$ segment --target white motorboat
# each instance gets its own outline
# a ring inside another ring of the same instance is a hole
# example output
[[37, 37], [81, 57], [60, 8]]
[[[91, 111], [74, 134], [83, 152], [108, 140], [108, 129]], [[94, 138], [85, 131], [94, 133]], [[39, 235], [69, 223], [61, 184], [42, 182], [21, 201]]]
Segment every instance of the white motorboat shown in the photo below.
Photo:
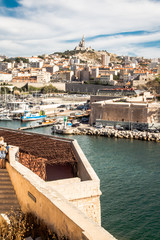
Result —
[[7, 121], [9, 121], [13, 119], [8, 115], [2, 114], [4, 115], [0, 115], [0, 120]]

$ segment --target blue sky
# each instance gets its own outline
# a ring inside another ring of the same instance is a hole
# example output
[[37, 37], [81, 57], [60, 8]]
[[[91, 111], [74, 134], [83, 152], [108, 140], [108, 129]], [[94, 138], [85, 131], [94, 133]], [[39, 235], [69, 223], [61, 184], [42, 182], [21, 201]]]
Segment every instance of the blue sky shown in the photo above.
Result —
[[14, 8], [20, 6], [19, 2], [15, 0], [1, 0], [2, 7], [3, 6], [9, 8]]
[[8, 56], [31, 56], [46, 53], [50, 54], [56, 51], [71, 50], [76, 46], [81, 39], [84, 33], [86, 41], [86, 46], [90, 46], [96, 50], [103, 50], [120, 55], [133, 55], [142, 56], [150, 58], [160, 57], [160, 0], [100, 0], [58, 0], [0, 0], [0, 54], [4, 54]]

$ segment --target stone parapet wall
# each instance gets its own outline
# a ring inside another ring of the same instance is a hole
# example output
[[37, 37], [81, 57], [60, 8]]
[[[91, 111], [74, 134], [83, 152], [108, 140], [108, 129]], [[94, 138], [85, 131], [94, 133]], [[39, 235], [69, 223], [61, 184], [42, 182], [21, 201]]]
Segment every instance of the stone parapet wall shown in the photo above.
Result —
[[[51, 229], [57, 233], [59, 237], [65, 236], [67, 238], [71, 240], [81, 240], [79, 239], [88, 240], [98, 240], [96, 239], [105, 240], [111, 240], [115, 238], [92, 220], [88, 218], [85, 214], [72, 204], [59, 193], [54, 189], [52, 187], [46, 186], [46, 182], [45, 182], [35, 174], [21, 164], [15, 160], [15, 154], [17, 150], [11, 147], [10, 152], [10, 158], [12, 158], [11, 164], [7, 163], [7, 168], [13, 185], [18, 199], [22, 209], [25, 212], [32, 212], [45, 222]], [[96, 200], [93, 199], [91, 204], [89, 198], [87, 201], [90, 206], [94, 211], [93, 205]], [[77, 200], [75, 204], [80, 206], [82, 204]]]
[[[40, 156], [39, 154], [33, 155], [33, 157], [31, 153], [25, 152], [25, 149], [17, 148], [19, 147], [10, 146], [9, 153], [9, 157], [11, 166], [8, 164], [8, 169], [18, 198], [23, 211], [30, 211], [34, 213], [41, 218], [50, 225], [52, 218], [49, 212], [48, 220], [46, 214], [51, 210], [48, 210], [48, 204], [50, 207], [50, 200], [57, 208], [59, 205], [59, 201], [57, 204], [57, 199], [60, 199], [60, 202], [64, 200], [73, 207], [79, 208], [81, 214], [85, 216], [85, 218], [96, 223], [100, 226], [101, 224], [101, 220], [100, 197], [101, 193], [100, 188], [100, 181], [92, 167], [85, 156], [83, 152], [79, 146], [76, 140], [67, 140], [69, 144], [74, 157], [75, 157], [77, 166], [77, 173], [75, 177], [72, 176], [70, 180], [67, 176], [61, 180], [51, 180], [50, 182], [46, 181], [45, 168], [46, 159], [39, 158]], [[51, 141], [52, 138], [57, 140], [61, 146], [67, 139], [60, 138], [48, 137], [47, 141]], [[19, 158], [22, 163], [25, 162], [25, 167], [19, 162]], [[26, 147], [28, 148], [28, 143], [31, 140], [28, 138]], [[69, 218], [72, 217], [72, 213], [68, 212]], [[26, 136], [30, 135], [32, 140], [33, 133]], [[60, 209], [63, 213], [63, 205]], [[54, 211], [53, 215], [57, 218]], [[37, 137], [41, 136], [40, 133]], [[46, 139], [45, 137], [42, 138]]]

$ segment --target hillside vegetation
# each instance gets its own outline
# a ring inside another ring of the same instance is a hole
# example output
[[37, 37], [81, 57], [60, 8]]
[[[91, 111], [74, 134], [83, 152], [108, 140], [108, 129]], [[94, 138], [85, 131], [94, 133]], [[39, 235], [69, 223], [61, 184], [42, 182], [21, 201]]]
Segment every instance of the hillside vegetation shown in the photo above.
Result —
[[146, 85], [142, 86], [142, 88], [143, 88], [154, 93], [159, 95], [160, 93], [160, 74], [159, 76], [155, 78], [155, 80], [147, 82]]
[[56, 54], [57, 54], [61, 57], [63, 57], [67, 59], [70, 57], [75, 56], [79, 58], [81, 63], [86, 63], [97, 64], [101, 64], [101, 55], [105, 53], [110, 56], [111, 59], [110, 60], [115, 62], [115, 61], [119, 62], [118, 61], [117, 55], [109, 53], [105, 51], [76, 51], [74, 50], [70, 51], [68, 50], [64, 52], [56, 52]]

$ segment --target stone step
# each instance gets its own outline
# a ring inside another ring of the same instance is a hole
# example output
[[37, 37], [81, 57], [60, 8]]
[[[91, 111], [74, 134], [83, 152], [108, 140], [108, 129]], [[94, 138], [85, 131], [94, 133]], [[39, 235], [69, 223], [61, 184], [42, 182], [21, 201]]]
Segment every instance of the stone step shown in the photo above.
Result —
[[0, 176], [7, 175], [8, 175], [8, 171], [7, 173], [6, 169], [0, 169]]
[[13, 211], [15, 212], [15, 211], [19, 212], [20, 210], [20, 206], [2, 206], [2, 209], [0, 206], [0, 214], [3, 213], [7, 214], [8, 216], [12, 210]]
[[0, 167], [0, 174], [5, 172], [6, 173], [8, 174], [8, 172], [6, 168], [2, 169]]
[[0, 169], [0, 170], [3, 170], [3, 171], [0, 171], [0, 176], [9, 176], [9, 175], [7, 171], [4, 171], [4, 170], [6, 170], [6, 169]]
[[5, 181], [11, 185], [12, 185], [12, 183], [10, 179], [8, 178], [4, 178], [0, 180], [0, 185], [3, 185], [4, 184], [4, 180]]
[[11, 184], [11, 182], [10, 177], [6, 175], [2, 175], [4, 176], [0, 176], [0, 181], [3, 180], [7, 180], [8, 181], [9, 180]]
[[16, 198], [16, 196], [15, 192], [11, 191], [13, 192], [4, 192], [0, 193], [0, 202], [1, 200], [1, 199], [6, 198], [6, 199], [9, 198], [10, 199], [11, 198], [15, 199], [13, 198]]
[[3, 174], [7, 174], [8, 176], [8, 172], [7, 169], [1, 169], [0, 167], [0, 175]]
[[0, 190], [5, 189], [13, 189], [13, 186], [10, 184], [6, 184], [0, 183]]
[[4, 203], [0, 204], [0, 213], [1, 211], [1, 210], [5, 209], [9, 209], [14, 208], [15, 209], [16, 208], [20, 208], [20, 205], [16, 202], [17, 203], [7, 204], [9, 203]]
[[3, 196], [5, 197], [0, 198], [0, 205], [4, 203], [12, 204], [13, 202], [13, 204], [17, 203], [18, 205], [18, 201], [16, 197], [17, 196], [7, 197]]
[[7, 176], [9, 175], [5, 172], [1, 172], [0, 174], [0, 178], [2, 176]]
[[5, 174], [6, 175], [0, 175], [0, 181], [4, 179], [9, 179], [10, 181], [10, 179], [9, 175]]
[[3, 184], [8, 184], [12, 185], [12, 184], [9, 178], [3, 178], [1, 179], [0, 177], [0, 185]]
[[15, 192], [13, 188], [11, 189], [0, 189], [0, 195], [3, 194], [15, 194]]

